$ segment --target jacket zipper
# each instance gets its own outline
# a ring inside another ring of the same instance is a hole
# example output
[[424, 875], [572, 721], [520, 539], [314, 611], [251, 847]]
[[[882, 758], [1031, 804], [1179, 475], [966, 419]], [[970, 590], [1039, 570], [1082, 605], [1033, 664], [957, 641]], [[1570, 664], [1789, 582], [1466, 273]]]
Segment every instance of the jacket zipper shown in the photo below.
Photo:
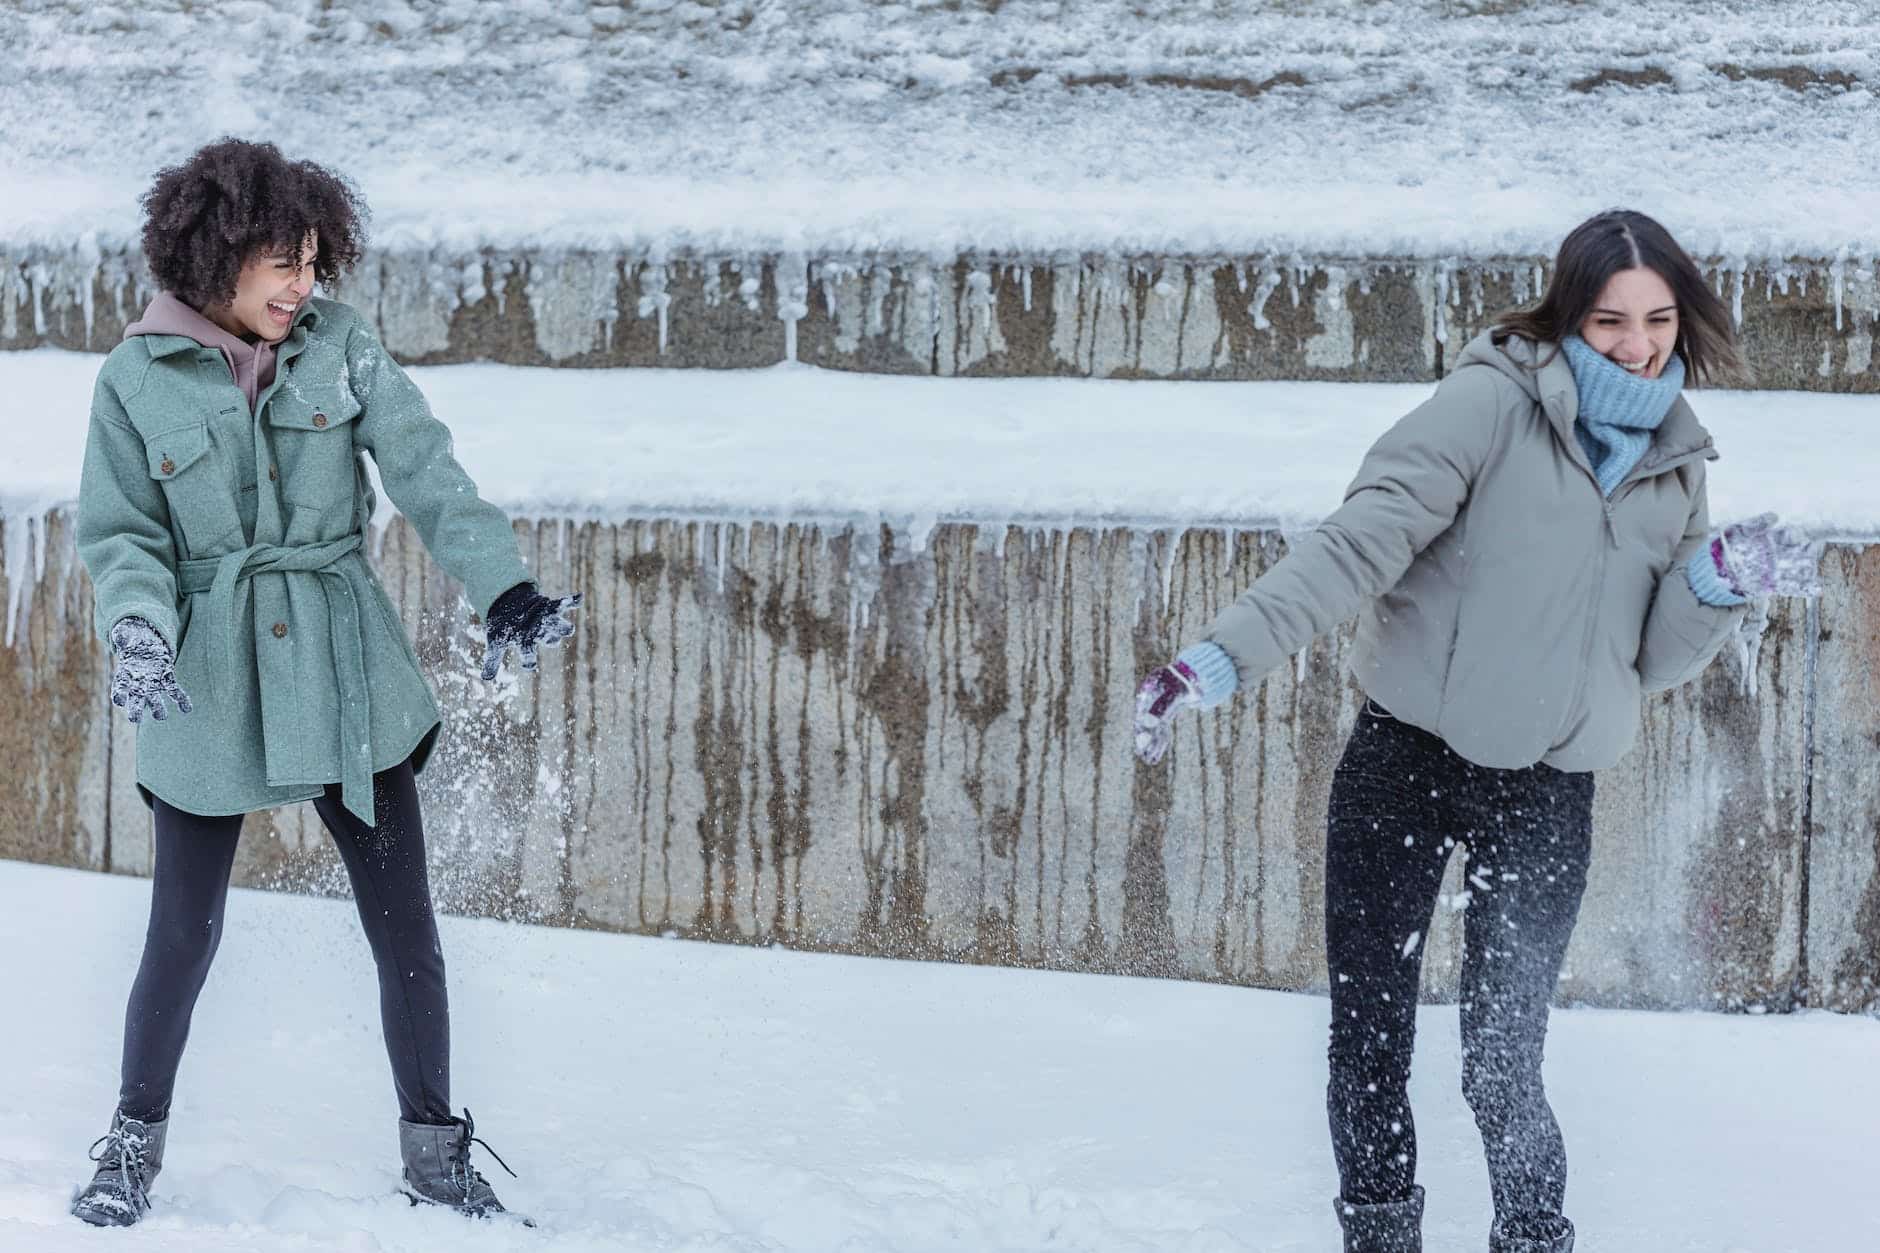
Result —
[[[1589, 468], [1589, 477], [1596, 491], [1601, 493], [1602, 518], [1609, 544], [1597, 548], [1598, 553], [1592, 610], [1589, 614], [1580, 667], [1580, 680], [1572, 699], [1567, 704], [1565, 717], [1570, 720], [1576, 713], [1583, 698], [1590, 671], [1590, 659], [1597, 637], [1597, 628], [1603, 599], [1604, 573], [1609, 553], [1619, 547], [1613, 511], [1614, 498], [1605, 496]], [[1636, 470], [1614, 488], [1615, 493], [1645, 478], [1659, 476], [1702, 456], [1709, 449], [1706, 445], [1654, 466], [1648, 475], [1639, 475]], [[1564, 725], [1556, 730], [1556, 739]]]

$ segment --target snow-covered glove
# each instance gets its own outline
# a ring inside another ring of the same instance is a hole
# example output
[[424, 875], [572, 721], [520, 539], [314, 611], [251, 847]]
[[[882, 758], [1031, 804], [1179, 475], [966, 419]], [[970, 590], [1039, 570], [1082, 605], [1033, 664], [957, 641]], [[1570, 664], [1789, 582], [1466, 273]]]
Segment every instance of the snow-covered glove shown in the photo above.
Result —
[[174, 702], [180, 714], [192, 712], [192, 702], [174, 677], [174, 652], [152, 624], [142, 617], [128, 615], [114, 624], [109, 633], [109, 642], [116, 659], [110, 690], [111, 704], [126, 709], [130, 723], [140, 724], [147, 711], [155, 721], [167, 718], [166, 698]]
[[1719, 576], [1737, 595], [1750, 599], [1772, 596], [1819, 597], [1822, 591], [1818, 568], [1824, 545], [1798, 528], [1777, 526], [1778, 516], [1767, 512], [1750, 520], [1725, 527], [1711, 536], [1710, 554]]
[[555, 646], [574, 632], [574, 626], [569, 615], [581, 602], [581, 594], [576, 594], [556, 600], [540, 595], [535, 584], [526, 581], [513, 587], [497, 598], [486, 616], [486, 647], [481, 674], [483, 681], [492, 681], [497, 677], [503, 658], [511, 647], [517, 648], [522, 670], [534, 670], [538, 665], [538, 648]]
[[1136, 756], [1145, 763], [1154, 764], [1164, 756], [1173, 738], [1175, 717], [1184, 709], [1201, 707], [1201, 688], [1196, 672], [1185, 662], [1178, 660], [1153, 671], [1138, 687], [1134, 723], [1134, 741]]

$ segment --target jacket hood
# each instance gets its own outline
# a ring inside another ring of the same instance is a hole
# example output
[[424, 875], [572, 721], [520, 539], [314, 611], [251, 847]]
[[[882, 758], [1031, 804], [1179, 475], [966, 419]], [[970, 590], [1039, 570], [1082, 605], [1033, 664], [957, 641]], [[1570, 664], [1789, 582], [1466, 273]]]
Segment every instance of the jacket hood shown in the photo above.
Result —
[[[260, 391], [272, 383], [275, 371], [275, 345], [261, 340], [250, 342], [229, 332], [167, 290], [158, 294], [146, 309], [143, 316], [126, 327], [123, 338], [127, 341], [137, 337], [178, 337], [221, 352], [236, 383], [252, 408]], [[153, 356], [162, 355], [170, 346], [152, 338], [149, 342]]]
[[[1458, 358], [1456, 369], [1488, 368], [1505, 378], [1543, 411], [1559, 438], [1584, 461], [1572, 429], [1578, 416], [1578, 390], [1567, 356], [1555, 343], [1538, 343], [1510, 334], [1497, 345], [1492, 328], [1472, 338]], [[1717, 459], [1712, 438], [1680, 393], [1654, 436], [1653, 445], [1638, 469], [1649, 471], [1670, 461], [1704, 451], [1709, 459]]]
[[244, 358], [253, 354], [257, 345], [232, 334], [172, 293], [166, 291], [160, 293], [153, 299], [140, 318], [128, 325], [124, 332], [124, 340], [147, 335], [175, 335], [187, 337], [206, 347], [219, 348]]

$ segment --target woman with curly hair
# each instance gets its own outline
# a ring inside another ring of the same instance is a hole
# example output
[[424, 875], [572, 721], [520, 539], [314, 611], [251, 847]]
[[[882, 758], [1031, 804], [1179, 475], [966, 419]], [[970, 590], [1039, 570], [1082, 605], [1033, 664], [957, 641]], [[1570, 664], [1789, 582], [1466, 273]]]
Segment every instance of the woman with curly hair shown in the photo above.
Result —
[[71, 1210], [93, 1225], [131, 1225], [143, 1217], [164, 1156], [171, 1096], [194, 1005], [219, 943], [232, 863], [246, 813], [311, 800], [345, 863], [377, 967], [383, 1030], [396, 1091], [405, 1190], [410, 1198], [480, 1216], [505, 1210], [468, 1158], [474, 1124], [450, 1112], [448, 1004], [415, 782], [440, 730], [439, 712], [397, 616], [361, 549], [373, 495], [358, 454], [370, 453], [386, 490], [441, 566], [459, 581], [487, 626], [483, 679], [493, 679], [510, 646], [531, 670], [539, 649], [568, 637], [579, 595], [553, 600], [537, 593], [508, 522], [453, 459], [450, 434], [357, 310], [312, 294], [316, 281], [330, 285], [360, 259], [365, 208], [345, 181], [315, 163], [287, 161], [273, 145], [226, 139], [159, 173], [145, 197], [144, 253], [161, 291], [104, 362], [94, 393], [78, 511], [77, 546], [94, 584], [95, 626], [116, 658], [109, 696], [138, 727], [137, 783], [154, 816], [152, 903], [146, 942], [126, 1013], [120, 1096], [108, 1133], [92, 1148], [97, 1169]]
[[1460, 844], [1471, 870], [1460, 985], [1462, 1084], [1482, 1137], [1493, 1201], [1491, 1253], [1569, 1253], [1576, 1236], [1563, 1212], [1567, 1159], [1540, 1072], [1550, 1004], [1586, 887], [1596, 771], [1617, 764], [1635, 740], [1642, 696], [1694, 680], [1744, 620], [1749, 599], [1818, 595], [1819, 544], [1766, 516], [1712, 531], [1706, 465], [1719, 455], [1682, 389], [1739, 370], [1732, 317], [1672, 235], [1645, 214], [1615, 209], [1584, 221], [1563, 240], [1543, 299], [1476, 337], [1430, 399], [1389, 430], [1368, 453], [1341, 507], [1217, 617], [1205, 635], [1143, 681], [1136, 710], [1136, 752], [1149, 763], [1163, 756], [1181, 710], [1219, 705], [1348, 617], [1360, 617], [1351, 673], [1366, 697], [1331, 784], [1325, 875], [1325, 930], [1331, 1001], [1328, 1112], [1341, 1189], [1335, 1207], [1347, 1253], [1418, 1253], [1424, 1202], [1408, 1091], [1423, 945], [1448, 860]]

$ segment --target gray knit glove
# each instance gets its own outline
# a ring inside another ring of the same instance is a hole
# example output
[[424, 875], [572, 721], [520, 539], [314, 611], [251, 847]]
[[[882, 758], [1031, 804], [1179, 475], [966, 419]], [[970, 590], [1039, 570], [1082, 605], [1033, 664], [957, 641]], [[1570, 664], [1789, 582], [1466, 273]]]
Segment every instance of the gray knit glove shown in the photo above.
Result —
[[582, 600], [580, 593], [554, 600], [541, 596], [534, 583], [526, 582], [509, 589], [497, 599], [486, 616], [486, 648], [481, 674], [483, 680], [492, 681], [497, 677], [503, 657], [512, 646], [517, 649], [522, 670], [533, 671], [538, 665], [538, 648], [556, 646], [575, 631], [569, 614]]
[[111, 704], [126, 709], [130, 723], [140, 724], [147, 711], [155, 721], [167, 718], [166, 699], [174, 702], [179, 713], [188, 714], [193, 709], [190, 699], [177, 682], [174, 673], [174, 654], [160, 633], [144, 618], [128, 615], [114, 624], [109, 633], [109, 641], [116, 660], [110, 690]]
[[1817, 598], [1822, 592], [1818, 568], [1824, 545], [1797, 527], [1777, 527], [1778, 515], [1767, 512], [1750, 520], [1728, 526], [1711, 535], [1710, 554], [1720, 577], [1737, 595], [1750, 599], [1772, 596]]

